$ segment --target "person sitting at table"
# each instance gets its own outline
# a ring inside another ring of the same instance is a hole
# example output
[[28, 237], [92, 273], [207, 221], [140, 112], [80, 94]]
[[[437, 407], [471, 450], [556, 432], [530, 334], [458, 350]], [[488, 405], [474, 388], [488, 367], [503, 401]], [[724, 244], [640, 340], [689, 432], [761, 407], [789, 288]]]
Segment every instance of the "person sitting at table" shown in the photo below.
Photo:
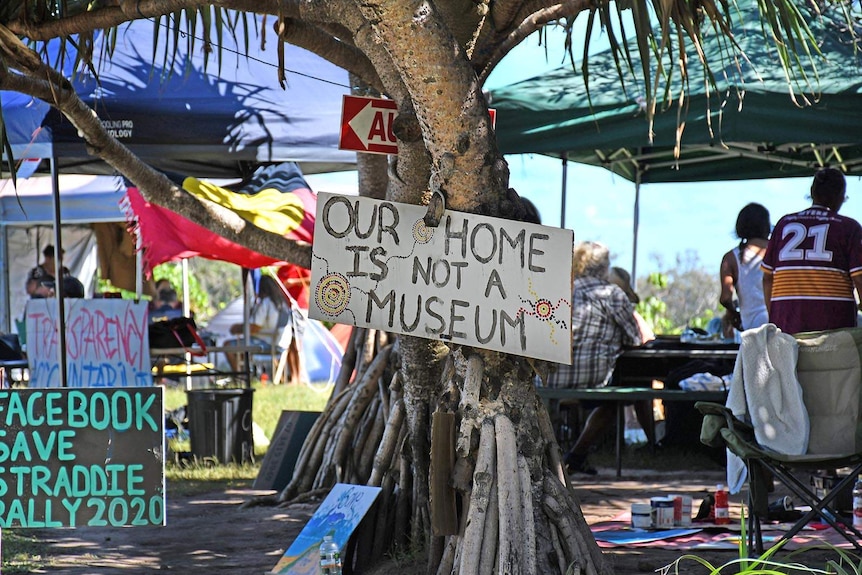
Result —
[[769, 321], [763, 290], [763, 273], [760, 266], [766, 250], [771, 228], [769, 211], [763, 206], [756, 203], [748, 203], [739, 213], [736, 221], [735, 232], [740, 242], [736, 247], [724, 254], [720, 266], [720, 279], [721, 289], [719, 302], [727, 310], [722, 322], [724, 338], [733, 338], [733, 329], [741, 331], [758, 327]]
[[[55, 250], [54, 246], [49, 244], [42, 250], [43, 262], [30, 270], [27, 277], [26, 286], [26, 291], [31, 298], [49, 298], [55, 296], [56, 288], [56, 279], [54, 274], [56, 269]], [[61, 264], [61, 272], [64, 277], [72, 276], [70, 270]]]
[[[548, 378], [548, 387], [590, 388], [606, 386], [610, 383], [616, 361], [625, 346], [639, 346], [644, 342], [634, 314], [634, 306], [622, 288], [609, 281], [610, 266], [609, 250], [605, 245], [595, 242], [578, 242], [573, 249], [573, 269], [572, 324], [573, 362], [571, 366], [561, 364]], [[572, 448], [564, 457], [564, 461], [570, 471], [593, 475], [598, 472], [587, 463], [588, 450], [613, 423], [616, 409], [612, 403], [582, 401], [581, 406], [591, 409], [584, 428]], [[644, 413], [642, 402], [637, 402], [636, 410], [650, 442], [653, 434], [646, 422], [650, 420], [648, 412]]]

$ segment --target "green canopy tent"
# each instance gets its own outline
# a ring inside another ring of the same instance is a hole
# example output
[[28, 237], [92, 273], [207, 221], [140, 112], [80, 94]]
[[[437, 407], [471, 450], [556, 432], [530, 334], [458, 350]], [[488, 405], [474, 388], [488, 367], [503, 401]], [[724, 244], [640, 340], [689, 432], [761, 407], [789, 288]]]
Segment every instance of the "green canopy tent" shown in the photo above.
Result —
[[[704, 48], [718, 87], [708, 87], [703, 69], [689, 46], [689, 89], [684, 110], [680, 111], [677, 100], [658, 104], [651, 139], [645, 113], [641, 64], [637, 54], [633, 54], [633, 70], [623, 67], [622, 84], [612, 53], [607, 51], [589, 56], [589, 95], [582, 74], [565, 65], [533, 78], [490, 91], [490, 103], [497, 111], [496, 131], [499, 148], [505, 154], [535, 153], [563, 158], [563, 206], [566, 202], [565, 160], [603, 167], [635, 183], [634, 252], [636, 258], [640, 183], [696, 182], [810, 176], [819, 166], [837, 166], [848, 174], [862, 174], [862, 72], [852, 39], [839, 21], [828, 18], [808, 18], [825, 59], [816, 61], [817, 76], [808, 68], [809, 85], [793, 85], [794, 99], [772, 42], [764, 38], [757, 6], [753, 2], [733, 15], [735, 37], [748, 60], [734, 60], [729, 42], [711, 30], [704, 33]], [[665, 62], [665, 69], [673, 71], [670, 94], [678, 97], [682, 87], [679, 70]], [[678, 127], [684, 123], [678, 157], [674, 152]]]

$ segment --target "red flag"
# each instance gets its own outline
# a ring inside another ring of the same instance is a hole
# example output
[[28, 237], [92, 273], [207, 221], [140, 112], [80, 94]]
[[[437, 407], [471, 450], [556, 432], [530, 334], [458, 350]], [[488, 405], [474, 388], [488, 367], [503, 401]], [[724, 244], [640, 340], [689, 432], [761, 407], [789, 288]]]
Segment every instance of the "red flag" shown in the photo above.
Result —
[[[168, 209], [146, 201], [137, 188], [131, 187], [127, 191], [126, 213], [139, 238], [146, 272], [151, 273], [153, 268], [162, 263], [195, 256], [234, 263], [247, 268], [257, 268], [267, 266], [281, 266], [278, 274], [300, 306], [307, 310], [308, 302], [307, 286], [311, 271], [261, 254], [232, 242]], [[316, 196], [308, 187], [299, 187], [306, 183], [295, 165], [269, 167], [262, 171], [263, 177], [257, 175], [247, 187], [254, 187], [254, 193], [234, 192], [194, 178], [186, 178], [182, 188], [195, 195], [223, 205], [259, 227], [292, 239], [312, 243]]]

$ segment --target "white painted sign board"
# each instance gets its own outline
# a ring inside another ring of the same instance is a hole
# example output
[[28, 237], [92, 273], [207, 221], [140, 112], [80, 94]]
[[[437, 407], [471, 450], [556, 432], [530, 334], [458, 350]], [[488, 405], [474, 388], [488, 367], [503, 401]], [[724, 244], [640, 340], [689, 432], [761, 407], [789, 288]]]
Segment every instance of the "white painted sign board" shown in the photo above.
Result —
[[370, 199], [319, 193], [313, 248], [310, 317], [367, 327], [563, 363], [571, 364], [572, 230], [568, 230], [447, 210], [436, 229], [424, 225], [425, 207]]
[[[70, 388], [105, 387], [149, 387], [153, 385], [149, 350], [147, 308], [146, 302], [117, 299], [71, 299], [64, 299], [65, 306], [67, 383]], [[29, 299], [26, 309], [27, 354], [30, 371], [29, 387], [59, 387], [61, 383], [59, 358], [58, 313], [57, 299]]]

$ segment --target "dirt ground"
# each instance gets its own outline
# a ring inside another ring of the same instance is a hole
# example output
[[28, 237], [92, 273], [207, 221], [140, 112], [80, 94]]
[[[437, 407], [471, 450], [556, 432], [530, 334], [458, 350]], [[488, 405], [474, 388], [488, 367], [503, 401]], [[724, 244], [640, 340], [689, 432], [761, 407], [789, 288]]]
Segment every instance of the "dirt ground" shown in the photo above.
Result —
[[[186, 575], [261, 575], [270, 571], [316, 509], [317, 503], [280, 507], [258, 506], [241, 508], [241, 504], [262, 493], [249, 490], [229, 490], [188, 497], [168, 497], [167, 526], [162, 528], [89, 528], [35, 531], [30, 533], [50, 543], [51, 566], [34, 572], [73, 575], [135, 575], [153, 572], [170, 572]], [[723, 480], [723, 472], [657, 472], [624, 470], [624, 477], [617, 479], [612, 469], [602, 469], [596, 477], [580, 476], [573, 479], [588, 523], [609, 520], [629, 509], [632, 502], [647, 502], [650, 497], [676, 493], [693, 495], [695, 511], [704, 496]], [[650, 573], [674, 561], [681, 552], [655, 549], [607, 549], [605, 555], [618, 575]], [[376, 568], [365, 575], [408, 575], [424, 573], [424, 565], [410, 565], [390, 563]], [[719, 566], [737, 555], [735, 551], [698, 551], [699, 555]], [[822, 568], [827, 554], [823, 550], [805, 555], [804, 563]], [[691, 566], [685, 573], [709, 573], [704, 568]], [[740, 498], [731, 496], [732, 510], [740, 508], [732, 503]]]

